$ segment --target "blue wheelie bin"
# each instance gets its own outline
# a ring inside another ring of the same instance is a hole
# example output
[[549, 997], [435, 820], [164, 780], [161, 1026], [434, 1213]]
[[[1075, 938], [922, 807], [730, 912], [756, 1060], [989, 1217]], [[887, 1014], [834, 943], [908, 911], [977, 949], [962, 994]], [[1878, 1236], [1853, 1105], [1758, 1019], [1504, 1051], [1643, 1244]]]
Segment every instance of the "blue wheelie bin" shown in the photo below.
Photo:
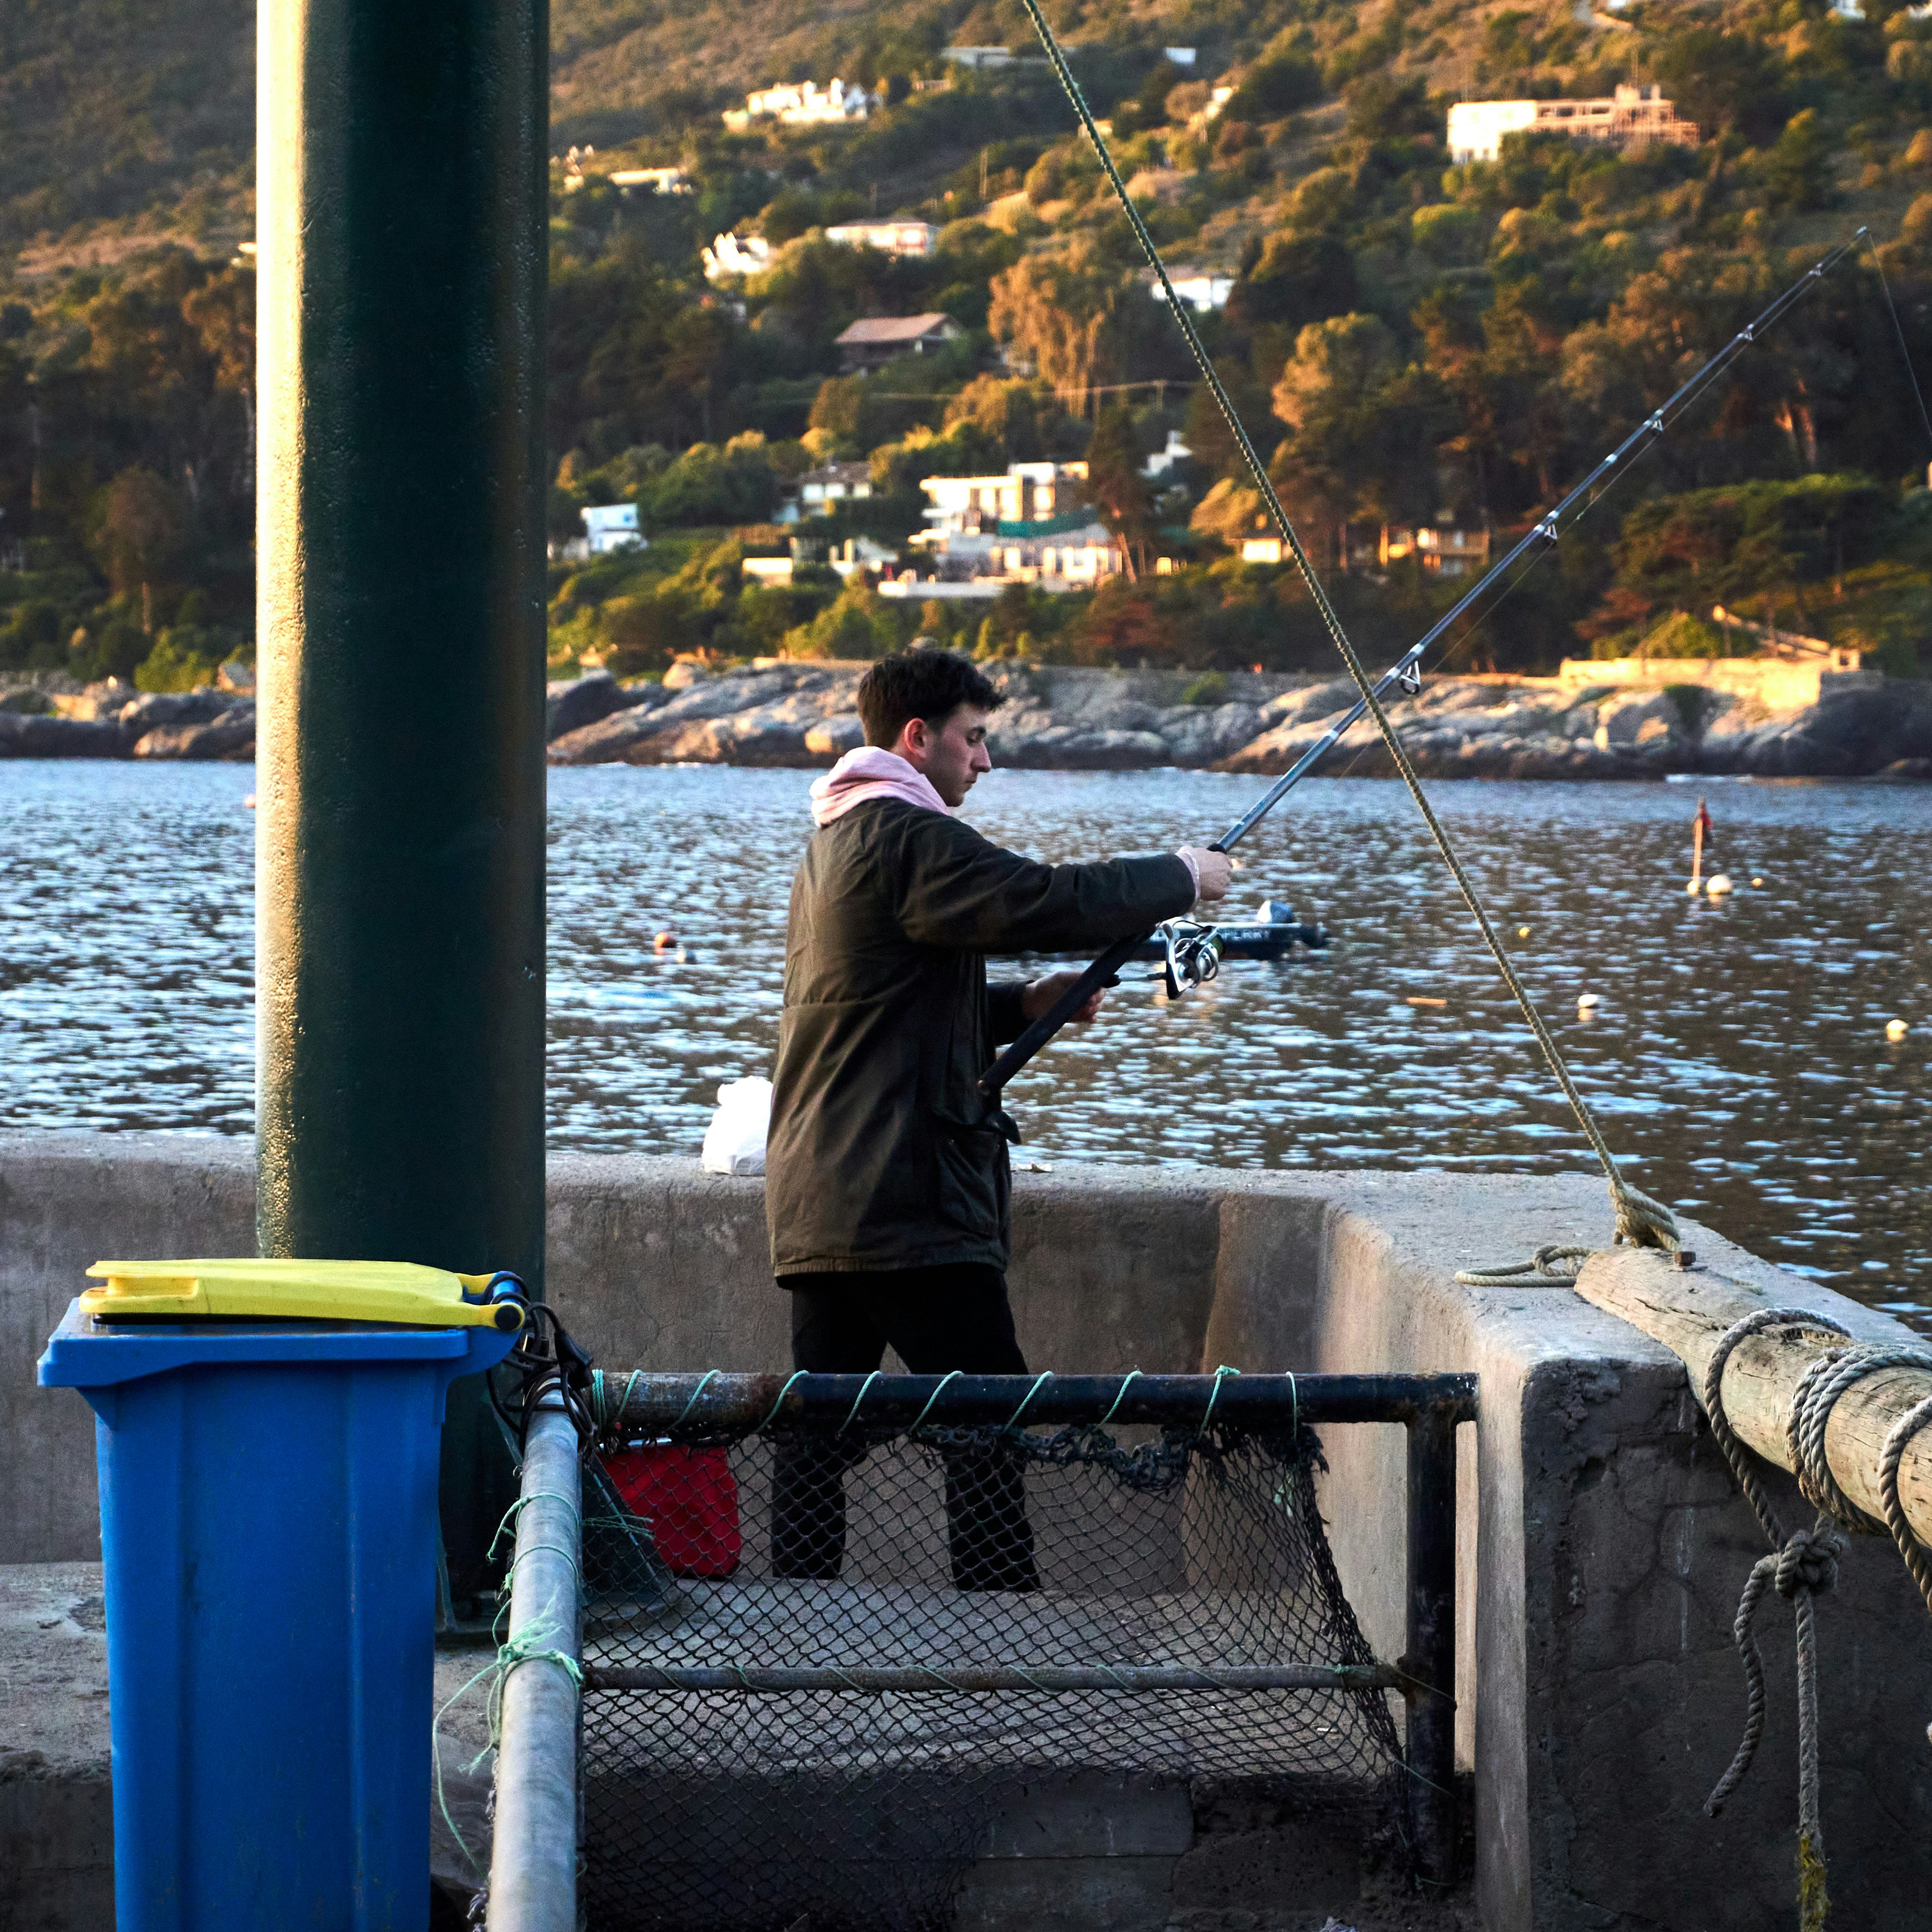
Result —
[[424, 1932], [428, 1914], [439, 1436], [449, 1382], [500, 1361], [526, 1318], [514, 1276], [467, 1277], [406, 1264], [224, 1261], [96, 1264], [104, 1282], [74, 1302], [38, 1364], [41, 1384], [78, 1388], [95, 1412], [110, 1670], [117, 1932]]

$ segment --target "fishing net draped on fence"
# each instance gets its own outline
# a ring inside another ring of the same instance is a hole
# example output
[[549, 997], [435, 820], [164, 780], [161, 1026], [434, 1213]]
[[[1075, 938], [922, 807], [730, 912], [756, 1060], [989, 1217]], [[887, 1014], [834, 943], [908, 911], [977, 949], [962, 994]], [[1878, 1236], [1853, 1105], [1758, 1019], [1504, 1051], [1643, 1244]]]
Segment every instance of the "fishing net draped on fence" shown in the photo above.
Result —
[[728, 1428], [609, 1427], [584, 1492], [584, 1900], [592, 1932], [779, 1932], [796, 1925], [876, 1932], [945, 1925], [967, 1870], [1042, 1780], [1084, 1772], [1266, 1790], [1302, 1805], [1384, 1807], [1401, 1762], [1388, 1685], [1343, 1594], [1315, 1502], [1320, 1442], [1286, 1410], [1267, 1425], [1102, 1426], [1096, 1420], [1056, 1427], [825, 1418]]

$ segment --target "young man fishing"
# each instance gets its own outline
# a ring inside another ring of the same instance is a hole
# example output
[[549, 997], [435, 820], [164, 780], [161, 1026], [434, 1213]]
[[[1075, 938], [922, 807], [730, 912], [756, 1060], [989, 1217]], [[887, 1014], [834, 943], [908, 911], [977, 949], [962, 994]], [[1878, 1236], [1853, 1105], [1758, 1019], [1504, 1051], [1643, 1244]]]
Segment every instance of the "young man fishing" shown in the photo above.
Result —
[[[892, 1346], [912, 1372], [1024, 1373], [1007, 1295], [1011, 1122], [976, 1087], [996, 1051], [1052, 1005], [1078, 969], [988, 986], [986, 953], [1095, 950], [1224, 896], [1232, 874], [1225, 854], [1192, 847], [1169, 855], [1050, 867], [995, 846], [953, 814], [992, 761], [985, 740], [1001, 696], [968, 658], [934, 649], [916, 649], [879, 660], [861, 680], [856, 700], [868, 741], [811, 787], [815, 830], [794, 884], [765, 1187], [775, 1276], [792, 1296], [794, 1366], [818, 1372], [871, 1372]], [[1018, 1465], [996, 1452], [948, 1457], [946, 1490], [954, 1580], [962, 1588], [1024, 1589], [1035, 1584]], [[774, 1501], [773, 1568], [782, 1576], [836, 1576], [844, 1544], [842, 1469], [863, 1454], [799, 1443], [781, 1446]], [[1101, 1004], [1097, 993], [1076, 1017], [1090, 1022]]]

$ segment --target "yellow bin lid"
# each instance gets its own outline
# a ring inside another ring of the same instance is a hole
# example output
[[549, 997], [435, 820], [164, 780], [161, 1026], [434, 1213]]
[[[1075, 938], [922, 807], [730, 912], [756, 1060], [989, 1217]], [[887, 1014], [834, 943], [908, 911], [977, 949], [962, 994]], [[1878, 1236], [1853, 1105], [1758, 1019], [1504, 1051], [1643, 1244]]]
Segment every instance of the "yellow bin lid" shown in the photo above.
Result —
[[109, 1322], [132, 1318], [331, 1320], [424, 1327], [483, 1326], [509, 1330], [523, 1326], [526, 1314], [520, 1299], [490, 1299], [497, 1275], [464, 1275], [413, 1264], [286, 1259], [221, 1258], [179, 1261], [99, 1261], [86, 1272], [104, 1282], [82, 1292], [79, 1304], [86, 1315]]

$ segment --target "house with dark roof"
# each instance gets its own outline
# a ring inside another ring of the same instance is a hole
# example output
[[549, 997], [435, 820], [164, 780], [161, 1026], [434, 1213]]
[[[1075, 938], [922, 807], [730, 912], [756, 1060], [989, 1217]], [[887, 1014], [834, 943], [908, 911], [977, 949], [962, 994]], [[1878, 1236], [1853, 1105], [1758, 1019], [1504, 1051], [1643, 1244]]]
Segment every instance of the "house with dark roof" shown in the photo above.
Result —
[[844, 373], [850, 374], [874, 370], [905, 356], [928, 353], [961, 337], [965, 332], [944, 313], [931, 313], [904, 317], [866, 317], [854, 322], [836, 338]]

